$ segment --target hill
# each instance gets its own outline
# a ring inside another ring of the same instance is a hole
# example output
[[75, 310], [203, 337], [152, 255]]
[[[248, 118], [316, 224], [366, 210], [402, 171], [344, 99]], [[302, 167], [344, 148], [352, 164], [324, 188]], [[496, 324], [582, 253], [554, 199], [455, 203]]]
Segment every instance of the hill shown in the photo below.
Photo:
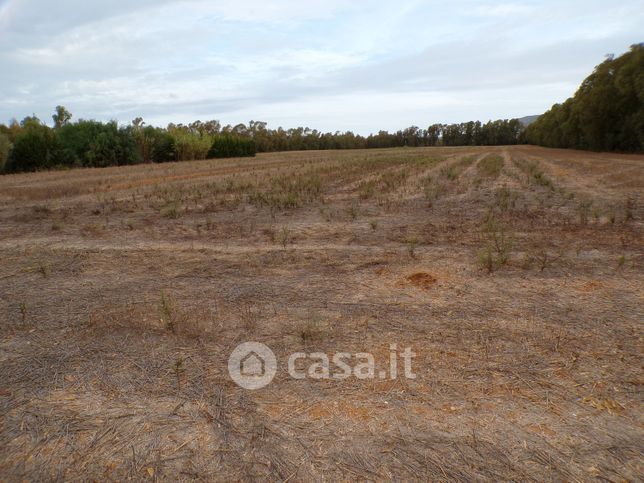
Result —
[[540, 115], [530, 115], [518, 119], [520, 123], [524, 126], [527, 126], [531, 124], [539, 119]]

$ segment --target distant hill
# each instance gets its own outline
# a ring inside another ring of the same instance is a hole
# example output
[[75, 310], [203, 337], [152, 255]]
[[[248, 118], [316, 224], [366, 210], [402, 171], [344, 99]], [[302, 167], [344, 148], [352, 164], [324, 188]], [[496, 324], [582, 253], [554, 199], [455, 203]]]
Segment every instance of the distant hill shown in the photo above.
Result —
[[531, 124], [537, 120], [540, 116], [541, 115], [529, 115], [531, 116], [526, 116], [518, 119], [519, 121], [523, 126], [527, 126]]

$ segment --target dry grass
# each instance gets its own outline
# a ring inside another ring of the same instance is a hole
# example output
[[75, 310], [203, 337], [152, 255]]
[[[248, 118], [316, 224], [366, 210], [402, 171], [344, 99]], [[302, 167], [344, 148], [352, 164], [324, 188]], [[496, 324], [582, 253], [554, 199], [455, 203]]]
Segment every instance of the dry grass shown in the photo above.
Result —
[[[268, 154], [249, 160], [206, 161], [0, 176], [0, 474], [6, 480], [268, 480], [272, 481], [355, 480], [639, 480], [642, 470], [641, 323], [642, 319], [644, 157], [518, 147], [501, 148], [432, 148]], [[273, 349], [281, 363], [294, 351], [373, 352], [377, 362], [388, 357], [390, 343], [413, 347], [416, 379], [319, 381], [290, 379], [282, 366], [271, 385], [255, 392], [236, 387], [227, 374], [227, 357], [238, 342], [261, 340]], [[481, 251], [489, 250], [492, 270], [480, 265]]]

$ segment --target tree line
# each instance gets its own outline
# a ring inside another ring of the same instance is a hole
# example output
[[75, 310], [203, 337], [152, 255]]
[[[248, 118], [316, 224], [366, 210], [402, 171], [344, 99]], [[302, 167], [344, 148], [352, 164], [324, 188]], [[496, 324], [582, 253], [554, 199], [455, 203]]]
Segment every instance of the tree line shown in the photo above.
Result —
[[34, 116], [27, 117], [20, 122], [13, 121], [7, 126], [0, 123], [0, 172], [31, 171], [61, 167], [100, 167], [151, 162], [155, 163], [213, 158], [252, 156], [257, 152], [283, 151], [433, 146], [492, 145], [517, 144], [521, 133], [521, 124], [517, 119], [453, 124], [434, 124], [425, 129], [414, 126], [391, 133], [383, 131], [367, 136], [361, 136], [350, 131], [330, 133], [302, 127], [290, 129], [269, 129], [266, 122], [252, 121], [248, 124], [222, 126], [219, 121], [196, 121], [187, 125], [170, 123], [166, 128], [147, 126], [140, 117], [133, 120], [130, 125], [120, 126], [114, 121], [104, 123], [92, 120], [71, 121], [72, 115], [62, 106], [56, 106], [52, 128]]
[[536, 121], [526, 128], [522, 138], [526, 142], [551, 147], [581, 149], [599, 151], [644, 152], [644, 43], [632, 45], [628, 52], [617, 58], [609, 56], [583, 81], [575, 95], [561, 104], [556, 104]]
[[53, 127], [48, 126], [34, 116], [27, 117], [20, 122], [14, 121], [7, 125], [0, 125], [0, 172], [32, 171], [62, 167], [101, 167], [153, 162], [158, 163], [172, 161], [203, 159], [207, 157], [231, 157], [254, 156], [256, 150], [254, 141], [230, 131], [208, 133], [182, 126], [170, 126], [165, 129], [146, 125], [141, 118], [136, 118], [129, 126], [120, 126], [114, 121], [104, 123], [92, 120], [71, 121], [72, 115], [62, 106], [57, 106], [53, 119]]
[[585, 79], [574, 96], [561, 104], [557, 104], [526, 128], [516, 119], [491, 121], [484, 123], [477, 121], [453, 124], [434, 124], [424, 128], [413, 126], [394, 132], [383, 131], [367, 136], [346, 132], [324, 132], [302, 127], [290, 129], [270, 129], [264, 121], [222, 126], [218, 120], [196, 121], [187, 125], [172, 123], [163, 128], [146, 125], [139, 116], [126, 126], [119, 126], [114, 120], [106, 123], [82, 119], [72, 123], [72, 114], [62, 106], [56, 106], [52, 128], [34, 116], [27, 117], [20, 122], [14, 120], [8, 125], [0, 124], [0, 172], [30, 171], [60, 167], [94, 167], [226, 157], [254, 156], [256, 152], [433, 146], [507, 145], [526, 143], [553, 147], [630, 152], [644, 152], [644, 44], [636, 44], [625, 54], [617, 58], [610, 56]]

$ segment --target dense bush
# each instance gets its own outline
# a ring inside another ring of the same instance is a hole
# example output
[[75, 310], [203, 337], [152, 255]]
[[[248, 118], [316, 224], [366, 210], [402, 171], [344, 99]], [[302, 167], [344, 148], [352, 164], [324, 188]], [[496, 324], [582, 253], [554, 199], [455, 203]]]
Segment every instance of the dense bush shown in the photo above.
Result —
[[48, 169], [56, 166], [60, 164], [60, 157], [61, 151], [53, 130], [46, 126], [35, 122], [26, 123], [23, 131], [17, 136], [13, 145], [5, 170], [9, 172], [26, 171], [34, 171], [40, 169]]
[[102, 167], [116, 165], [133, 164], [139, 162], [141, 158], [130, 130], [126, 128], [119, 128], [116, 122], [112, 121], [104, 124], [96, 121], [89, 121], [81, 120], [73, 124], [66, 124], [55, 131], [58, 144], [61, 149], [59, 160], [60, 164], [67, 166]]
[[165, 130], [150, 126], [143, 128], [129, 128], [133, 134], [139, 147], [139, 152], [144, 162], [166, 162], [176, 160], [175, 143], [174, 138]]
[[214, 136], [207, 133], [195, 132], [186, 127], [168, 126], [168, 132], [174, 140], [175, 144], [176, 160], [179, 161], [201, 159], [205, 159], [214, 141]]
[[0, 131], [0, 173], [4, 171], [8, 158], [11, 147], [11, 144], [8, 135]]
[[526, 128], [524, 137], [527, 142], [551, 147], [570, 148], [611, 151], [644, 152], [644, 44], [632, 45], [629, 52], [615, 59], [609, 58], [595, 68], [594, 72], [585, 79], [574, 96], [561, 104], [556, 104], [536, 121]]
[[208, 158], [246, 157], [256, 156], [256, 143], [252, 138], [248, 138], [226, 134], [216, 136], [210, 149], [207, 154]]

